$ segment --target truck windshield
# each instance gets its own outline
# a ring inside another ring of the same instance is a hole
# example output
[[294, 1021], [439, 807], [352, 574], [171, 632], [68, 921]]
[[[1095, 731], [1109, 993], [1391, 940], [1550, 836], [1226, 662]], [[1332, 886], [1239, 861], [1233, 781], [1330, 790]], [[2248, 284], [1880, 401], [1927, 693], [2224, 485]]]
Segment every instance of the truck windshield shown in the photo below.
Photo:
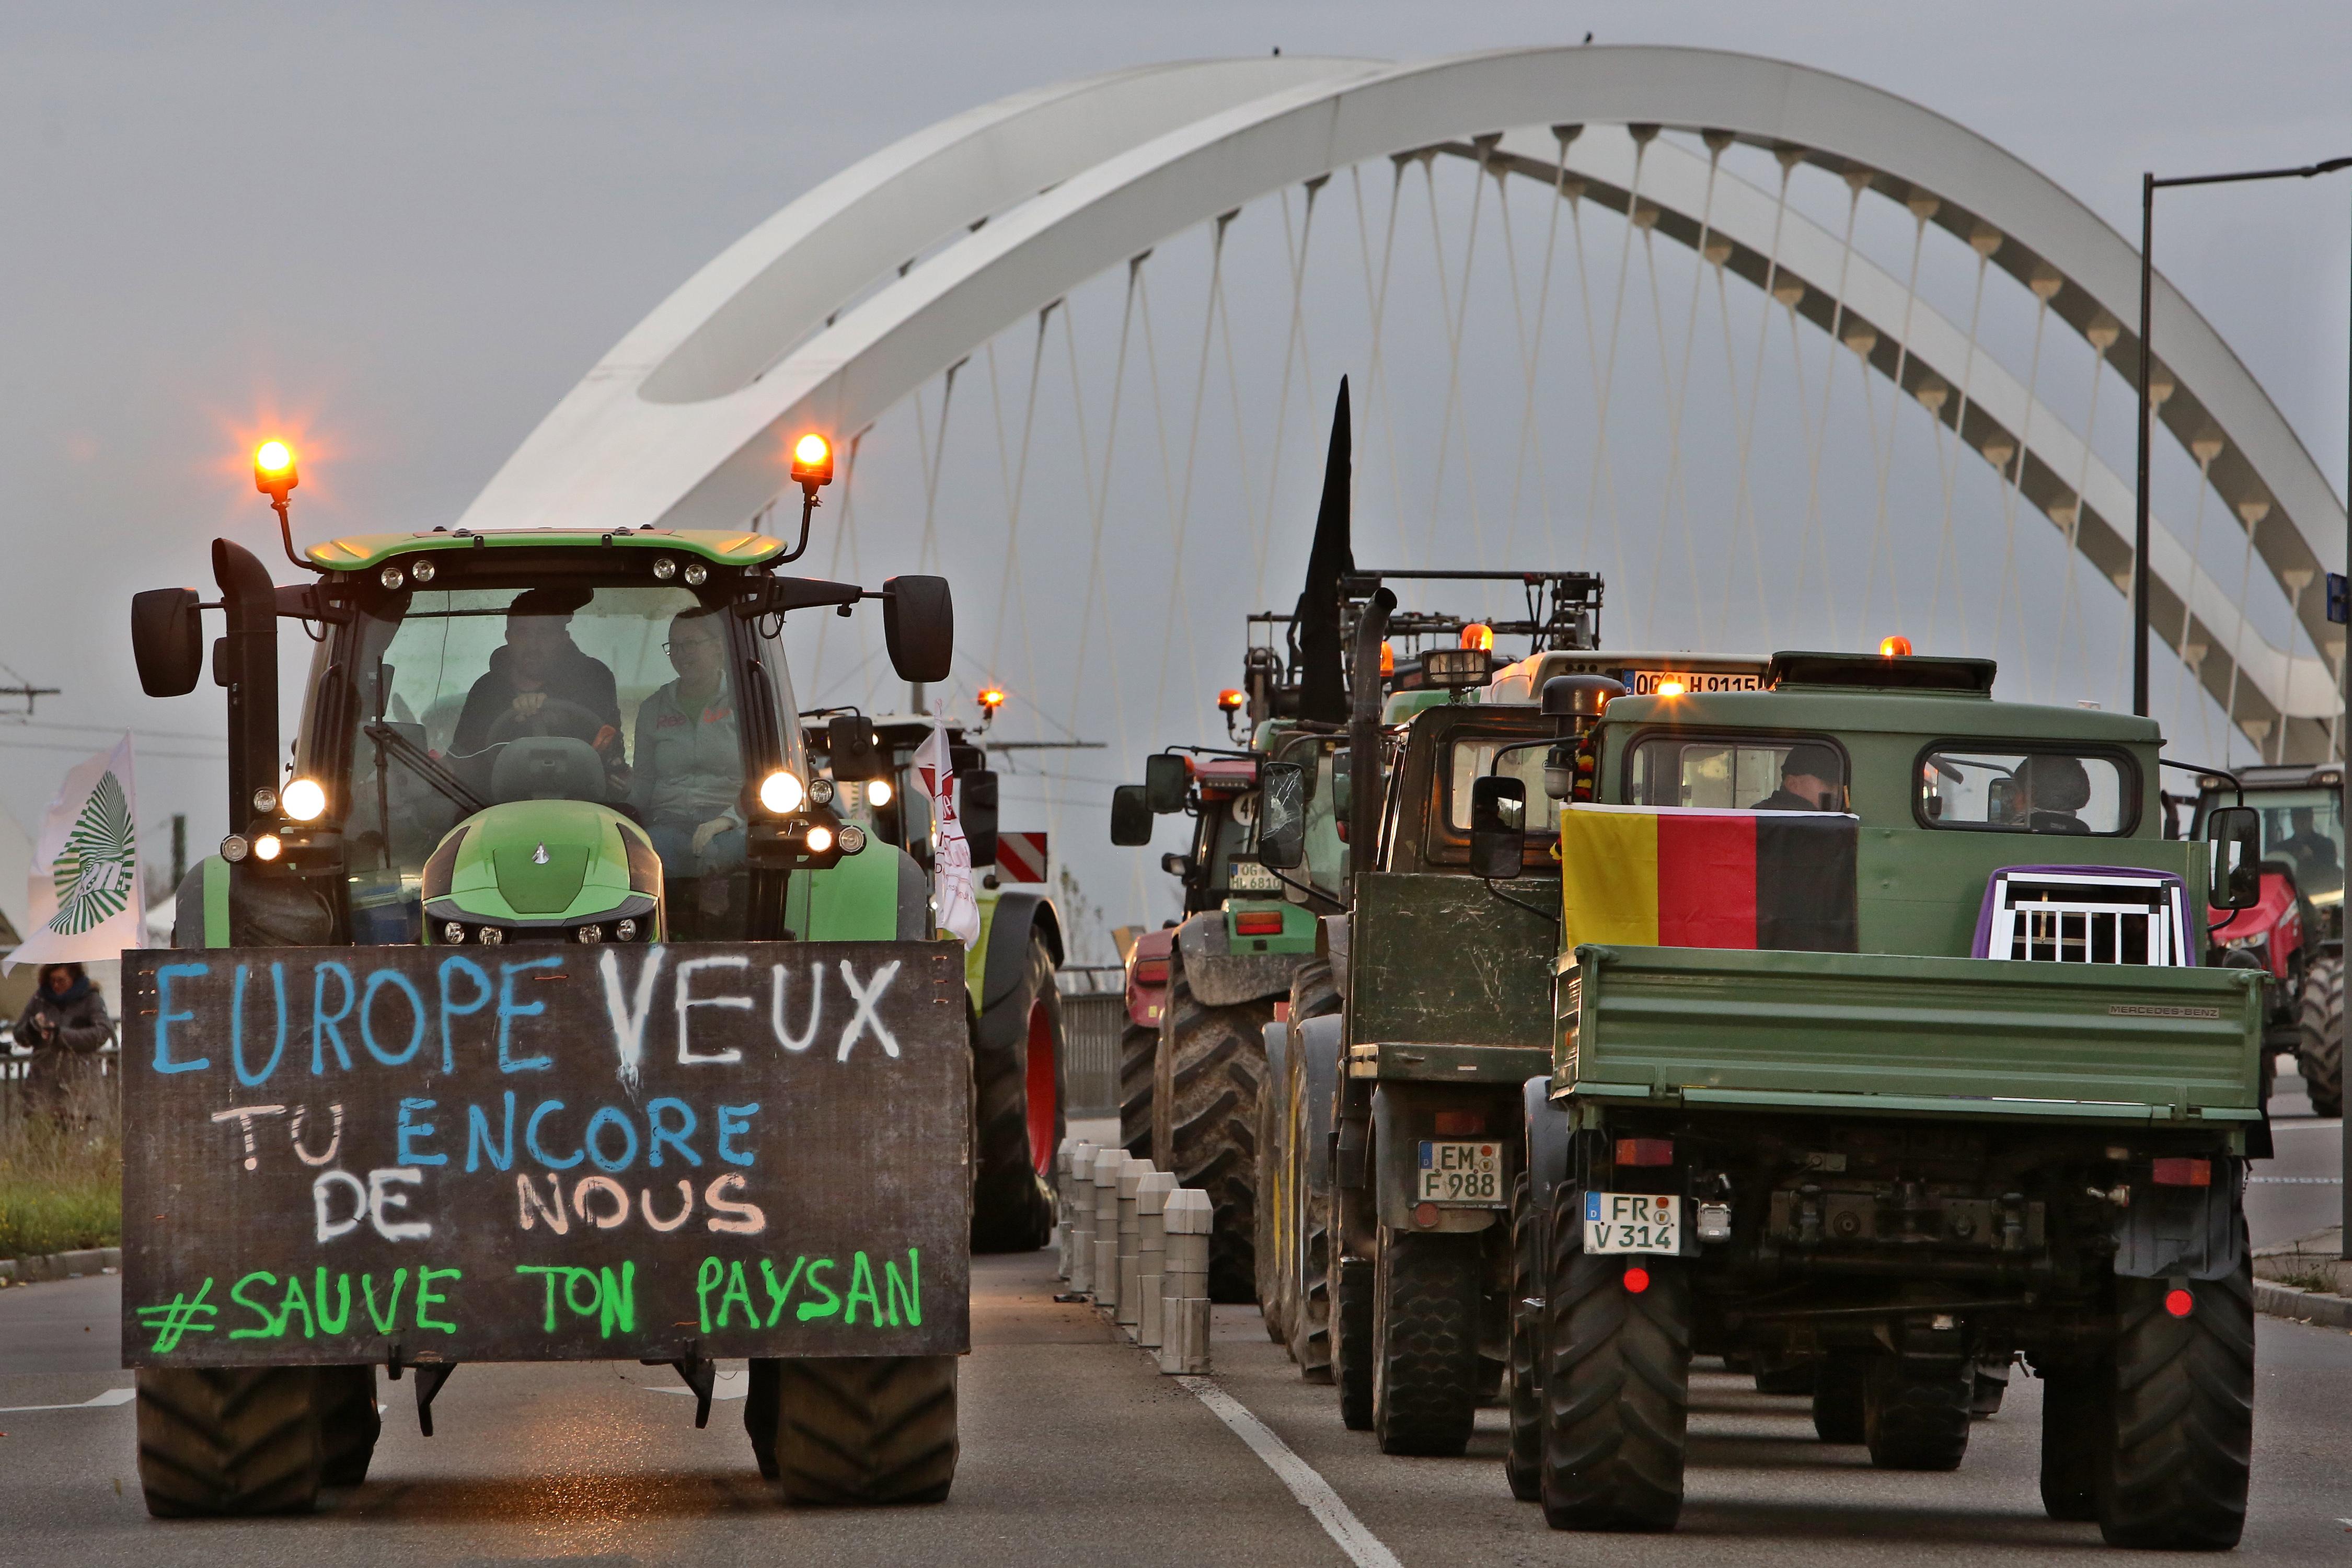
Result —
[[[2330, 786], [2287, 789], [2248, 789], [2243, 804], [2256, 810], [2261, 822], [2263, 859], [2284, 861], [2294, 868], [2298, 889], [2316, 905], [2340, 904], [2344, 889], [2344, 834], [2337, 791]], [[2233, 804], [2233, 797], [2226, 793], [2201, 803], [2201, 806]], [[2203, 837], [2202, 808], [2197, 837]]]
[[2015, 752], [1938, 749], [1924, 754], [1919, 766], [1920, 812], [1930, 826], [2075, 836], [2120, 834], [2129, 826], [2125, 770], [2116, 759], [2105, 755], [2050, 751]]
[[1553, 814], [1544, 809], [1544, 763], [1552, 742], [1522, 736], [1464, 738], [1453, 745], [1448, 805], [1448, 824], [1456, 830], [1466, 831], [1471, 824], [1471, 798], [1474, 781], [1489, 773], [1518, 780], [1525, 785], [1531, 831], [1552, 831]]

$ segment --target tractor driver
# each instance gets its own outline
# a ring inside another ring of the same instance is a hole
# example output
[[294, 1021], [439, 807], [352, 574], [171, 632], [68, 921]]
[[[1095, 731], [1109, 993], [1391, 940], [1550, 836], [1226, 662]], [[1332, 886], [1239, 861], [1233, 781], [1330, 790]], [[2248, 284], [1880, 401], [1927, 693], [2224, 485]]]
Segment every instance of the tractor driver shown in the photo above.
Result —
[[490, 746], [525, 736], [564, 736], [589, 742], [612, 769], [619, 764], [620, 715], [615, 679], [609, 667], [577, 647], [570, 633], [571, 618], [593, 596], [588, 588], [548, 586], [521, 592], [508, 606], [505, 644], [490, 655], [488, 670], [470, 688], [454, 734], [452, 747], [458, 758], [470, 757]]
[[1791, 747], [1781, 761], [1779, 788], [1749, 808], [1755, 810], [1818, 812], [1842, 810], [1843, 763], [1837, 752], [1820, 742], [1802, 742]]
[[727, 634], [719, 605], [691, 607], [672, 618], [666, 651], [678, 678], [648, 696], [635, 713], [632, 802], [670, 877], [683, 879], [732, 870], [745, 860], [746, 836], [740, 805], [744, 773], [735, 700], [727, 679]]
[[2058, 753], [2043, 753], [2028, 758], [2017, 771], [2025, 775], [2029, 806], [2026, 826], [2032, 832], [2081, 835], [2092, 831], [2077, 814], [2091, 802], [2092, 789], [2088, 774], [2080, 758]]
[[2339, 887], [2343, 879], [2338, 853], [2333, 838], [2315, 828], [2313, 807], [2292, 807], [2288, 814], [2291, 832], [2270, 847], [2270, 855], [2290, 858], [2296, 868], [2298, 886], [2305, 889]]

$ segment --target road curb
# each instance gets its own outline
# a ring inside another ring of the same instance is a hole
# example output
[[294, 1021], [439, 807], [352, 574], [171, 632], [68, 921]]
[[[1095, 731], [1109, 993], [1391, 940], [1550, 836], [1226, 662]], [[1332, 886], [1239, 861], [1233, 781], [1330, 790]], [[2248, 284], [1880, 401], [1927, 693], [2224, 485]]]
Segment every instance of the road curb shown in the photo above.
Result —
[[120, 1247], [77, 1250], [11, 1259], [0, 1259], [0, 1285], [24, 1284], [118, 1272], [122, 1262]]
[[2254, 1300], [2258, 1311], [2276, 1317], [2336, 1328], [2352, 1329], [2352, 1298], [2306, 1290], [2259, 1279], [2254, 1281]]

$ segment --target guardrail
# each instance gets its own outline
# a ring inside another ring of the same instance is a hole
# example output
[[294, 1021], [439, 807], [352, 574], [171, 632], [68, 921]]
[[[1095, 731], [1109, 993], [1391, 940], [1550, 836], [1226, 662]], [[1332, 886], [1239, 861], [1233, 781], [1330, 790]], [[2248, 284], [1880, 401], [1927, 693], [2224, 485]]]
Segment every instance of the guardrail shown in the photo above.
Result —
[[1064, 1065], [1066, 1115], [1087, 1117], [1116, 1115], [1118, 1111], [1119, 1042], [1127, 1023], [1123, 968], [1117, 965], [1065, 966], [1058, 973], [1066, 1058]]
[[1058, 1272], [1075, 1295], [1087, 1296], [1139, 1346], [1153, 1350], [1163, 1374], [1204, 1374], [1210, 1372], [1211, 1304], [1207, 1296], [1208, 1243], [1213, 1211], [1206, 1191], [1177, 1187], [1173, 1175], [1117, 1148], [1099, 1148], [1089, 1141], [1066, 1139], [1058, 1152], [1059, 1226]]

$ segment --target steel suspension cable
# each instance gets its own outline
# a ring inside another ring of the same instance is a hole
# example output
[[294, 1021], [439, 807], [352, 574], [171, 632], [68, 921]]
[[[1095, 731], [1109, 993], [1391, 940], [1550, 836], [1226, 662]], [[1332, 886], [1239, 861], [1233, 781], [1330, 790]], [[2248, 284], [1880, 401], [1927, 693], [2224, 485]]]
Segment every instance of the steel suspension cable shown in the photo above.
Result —
[[[1756, 421], [1760, 406], [1773, 307], [1782, 288], [1778, 276], [1778, 248], [1783, 231], [1792, 171], [1801, 157], [1801, 149], [1784, 148], [1776, 153], [1780, 176], [1763, 287], [1749, 398], [1745, 414], [1738, 417], [1738, 477], [1734, 510], [1732, 548], [1727, 552], [1724, 620], [1728, 624], [1732, 578], [1737, 567], [1738, 536], [1743, 527], [1748, 535], [1759, 617], [1767, 646], [1773, 641], [1771, 607], [1761, 559], [1761, 527], [1755, 514], [1750, 463]], [[1734, 354], [1727, 291], [1724, 293], [1727, 364], [1731, 365]], [[1717, 264], [1718, 287], [1722, 290], [1722, 264]], [[1736, 365], [1730, 374], [1736, 396]]]
[[[1214, 342], [1218, 299], [1222, 292], [1222, 266], [1226, 228], [1234, 214], [1228, 213], [1213, 221], [1212, 231], [1212, 269], [1193, 394], [1193, 400], [1175, 526], [1174, 563], [1171, 580], [1171, 595], [1181, 599], [1184, 596], [1182, 572], [1185, 540], [1191, 517], [1192, 491], [1210, 355]], [[1194, 691], [1199, 689], [1198, 653], [1189, 600], [1185, 601], [1182, 611]], [[1168, 659], [1163, 656], [1155, 699], [1152, 734], [1160, 734]], [[1199, 723], [1196, 709], [1196, 734], [1206, 739], [1205, 726]]]
[[[1658, 584], [1663, 576], [1663, 559], [1673, 510], [1680, 510], [1685, 540], [1688, 584], [1687, 602], [1695, 615], [1700, 603], [1699, 568], [1683, 470], [1682, 435], [1696, 331], [1696, 320], [1706, 273], [1704, 265], [1694, 269], [1678, 373], [1668, 366], [1662, 298], [1654, 264], [1654, 216], [1643, 234], [1662, 363], [1668, 395], [1669, 456], [1661, 510], [1660, 535], [1652, 573], [1652, 587], [1644, 641], [1653, 641]], [[1722, 149], [1729, 140], [1708, 132], [1709, 163], [1696, 253], [1703, 258], [1711, 241], [1713, 203]], [[1704, 633], [1703, 623], [1693, 629]]]
[[1370, 341], [1362, 433], [1368, 433], [1375, 397], [1382, 412], [1387, 465], [1391, 477], [1393, 516], [1398, 531], [1399, 559], [1410, 561], [1411, 555], [1392, 405], [1387, 391], [1383, 356], [1385, 304], [1392, 267], [1394, 241], [1406, 157], [1391, 158], [1392, 183], [1378, 280], [1373, 278], [1365, 218], [1360, 166], [1350, 167], [1370, 320]]
[[1969, 240], [1979, 258], [1967, 342], [1952, 428], [1955, 437], [1951, 463], [1945, 468], [1941, 531], [1936, 574], [1935, 602], [1939, 603], [1942, 574], [1947, 555], [1951, 561], [1956, 614], [1958, 619], [1963, 654], [1970, 651], [1971, 641], [1965, 608], [1960, 564], [1953, 529], [1957, 482], [1967, 451], [1966, 419], [1972, 393], [1973, 366], [1977, 353], [1983, 295], [1990, 258], [2001, 240], [1998, 235], [1980, 228]]
[[[1630, 262], [1633, 228], [1630, 221], [1623, 229], [1605, 360], [1596, 364], [1596, 455], [1593, 478], [1588, 499], [1586, 561], [1591, 559], [1589, 543], [1593, 515], [1602, 510], [1601, 503], [1604, 497], [1612, 536], [1614, 569], [1620, 581], [1625, 578], [1624, 543], [1612, 466], [1609, 458], [1608, 425]], [[1633, 176], [1628, 195], [1628, 213], [1638, 203], [1647, 138], [1629, 129], [1635, 144]], [[1580, 230], [1580, 203], [1577, 221]]]
[[[1801, 603], [1807, 564], [1807, 552], [1817, 541], [1822, 572], [1826, 617], [1833, 637], [1839, 635], [1840, 626], [1826, 535], [1821, 516], [1820, 475], [1830, 413], [1837, 350], [1842, 342], [1843, 319], [1861, 193], [1868, 179], [1867, 171], [1852, 171], [1845, 176], [1850, 194], [1848, 219], [1843, 235], [1836, 289], [1832, 300], [1828, 348], [1825, 359], [1821, 418], [1809, 428], [1807, 510], [1797, 552], [1798, 580], [1790, 600]], [[1792, 347], [1796, 331], [1795, 301], [1790, 304]]]
[[[2030, 448], [2031, 427], [2038, 396], [2038, 376], [2051, 300], [2060, 284], [2056, 278], [2038, 276], [2031, 286], [2038, 301], [2023, 414], [2013, 453], [1995, 465], [2001, 477], [2004, 533], [2001, 597], [2004, 605], [2012, 584], [2017, 587], [2020, 635], [2020, 679], [2021, 689], [2030, 696], [2032, 687], [2031, 673], [2032, 652], [2022, 586], [2016, 571], [2016, 521], [2019, 502], [2022, 500], [2022, 476]], [[1997, 607], [1993, 644], [1997, 652], [2004, 612]], [[2051, 693], [2054, 701], [2056, 672], [2053, 667]]]
[[[1306, 360], [1303, 312], [1303, 282], [1317, 195], [1327, 175], [1307, 182], [1303, 222], [1294, 243], [1288, 190], [1281, 192], [1284, 236], [1291, 284], [1290, 316], [1286, 334], [1263, 515], [1265, 521], [1255, 541], [1252, 604], [1265, 604], [1265, 575], [1278, 488], [1278, 477], [1289, 408], [1294, 357]], [[1306, 364], [1307, 386], [1312, 387], [1311, 362]]]
[[[2120, 335], [2119, 326], [2103, 318], [2085, 330], [2084, 336], [2095, 351], [2085, 424], [2082, 437], [2083, 453], [2073, 491], [2074, 500], [2063, 506], [2064, 516], [2061, 519], [2065, 538], [2066, 560], [2061, 592], [2061, 611], [2055, 646], [2063, 654], [2070, 619], [2076, 629], [2077, 668], [2088, 668], [2087, 629], [2081, 616], [2076, 584], [2081, 524], [2105, 366], [2105, 354]], [[2184, 638], [2189, 620], [2189, 593], [2182, 594]]]
[[[1079, 620], [1080, 632], [1071, 686], [1069, 731], [1075, 734], [1092, 631], [1094, 608], [1102, 576], [1102, 542], [1111, 479], [1141, 262], [1140, 257], [1130, 259], [1105, 432], [1099, 483], [1097, 487], [1086, 436], [1085, 400], [1079, 394], [1079, 375], [1073, 332], [1066, 316], [1066, 345], [1068, 351], [1074, 412], [1080, 433], [1080, 452], [1089, 510], [1089, 556], [1087, 584]], [[1109, 595], [1102, 594], [1103, 625], [1106, 639], [1105, 661], [1112, 691], [1120, 757], [1127, 754], [1129, 736], [1118, 658], [1118, 643], [1109, 611]]]
[[[1425, 160], [1423, 165], [1442, 314], [1446, 318], [1448, 358], [1447, 385], [1442, 408], [1433, 483], [1433, 497], [1426, 533], [1430, 559], [1435, 559], [1437, 524], [1444, 494], [1444, 475], [1459, 404], [1461, 353], [1486, 185], [1485, 175], [1496, 137], [1479, 137], [1475, 143], [1478, 153], [1472, 205], [1463, 259], [1462, 284], [1457, 307], [1448, 280], [1433, 174], [1434, 158]], [[1465, 421], [1462, 425], [1464, 446], [1464, 484], [1473, 532], [1476, 561], [1483, 565], [1486, 559]]]
[[[1885, 442], [1879, 449], [1871, 571], [1866, 576], [1864, 605], [1865, 637], [1870, 593], [1881, 548], [1887, 557], [1891, 606], [1895, 622], [1901, 623], [1900, 578], [1891, 531], [1889, 509], [1889, 486], [1904, 405], [1904, 383], [1927, 226], [1941, 205], [1938, 199], [1915, 191], [1906, 204], [1915, 220], [1915, 242], [1906, 279], [1902, 325], [1897, 340]], [[1864, 380], [1867, 395], [1869, 380], [1865, 365]]]
[[1516, 244], [1511, 235], [1507, 191], [1498, 190], [1498, 216], [1505, 226], [1507, 250], [1512, 258], [1511, 284], [1515, 321], [1523, 347], [1524, 402], [1514, 469], [1512, 495], [1501, 559], [1514, 559], [1515, 535], [1520, 510], [1525, 469], [1532, 449], [1544, 518], [1545, 560], [1558, 552], [1557, 531], [1546, 467], [1535, 416], [1536, 394], [1548, 323], [1549, 293], [1554, 271], [1559, 214], [1562, 208], [1567, 152], [1574, 128], [1554, 128], [1558, 151], [1552, 179], [1552, 199], [1548, 208], [1544, 253], [1531, 341], [1519, 313], [1521, 298]]

